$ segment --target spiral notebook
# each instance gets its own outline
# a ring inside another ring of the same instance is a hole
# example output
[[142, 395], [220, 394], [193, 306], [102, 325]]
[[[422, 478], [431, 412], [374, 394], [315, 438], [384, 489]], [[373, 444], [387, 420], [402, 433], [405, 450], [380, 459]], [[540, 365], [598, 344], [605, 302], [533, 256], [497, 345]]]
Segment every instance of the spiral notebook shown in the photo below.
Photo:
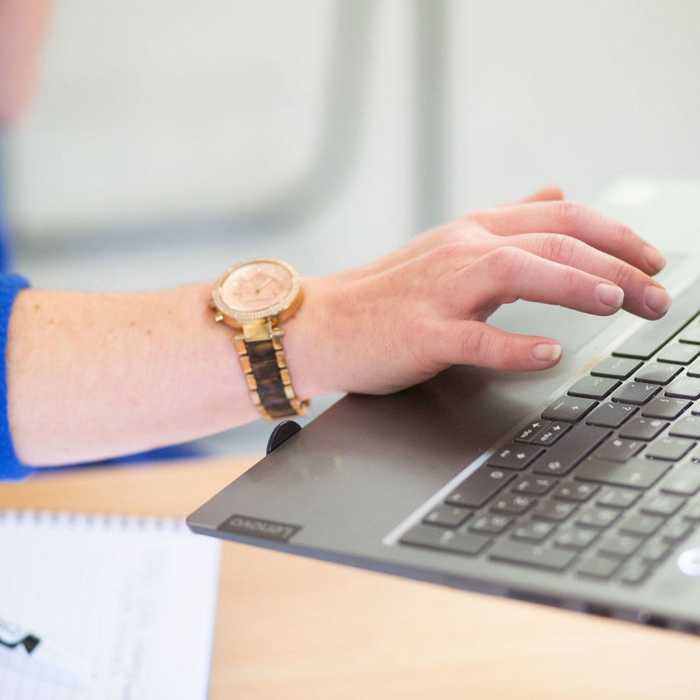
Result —
[[30, 630], [71, 659], [77, 659], [89, 675], [89, 683], [80, 686], [61, 682], [41, 672], [29, 671], [29, 659], [18, 665], [7, 652], [0, 659], [0, 699], [5, 700], [51, 700], [206, 699], [217, 598], [220, 546], [215, 540], [192, 535], [179, 520], [0, 510], [0, 617]]

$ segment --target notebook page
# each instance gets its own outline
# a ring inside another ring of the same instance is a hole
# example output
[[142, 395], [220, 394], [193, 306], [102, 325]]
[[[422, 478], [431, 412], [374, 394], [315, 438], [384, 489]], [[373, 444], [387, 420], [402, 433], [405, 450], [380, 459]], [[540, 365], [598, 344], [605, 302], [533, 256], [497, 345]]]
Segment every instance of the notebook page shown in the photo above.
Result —
[[4, 511], [0, 516], [0, 554], [2, 565], [0, 580], [0, 616], [45, 638], [48, 643], [87, 669], [93, 682], [89, 689], [61, 683], [0, 660], [0, 699], [5, 700], [57, 700], [206, 699], [217, 594], [220, 546], [216, 540], [192, 535], [182, 523], [170, 520]]

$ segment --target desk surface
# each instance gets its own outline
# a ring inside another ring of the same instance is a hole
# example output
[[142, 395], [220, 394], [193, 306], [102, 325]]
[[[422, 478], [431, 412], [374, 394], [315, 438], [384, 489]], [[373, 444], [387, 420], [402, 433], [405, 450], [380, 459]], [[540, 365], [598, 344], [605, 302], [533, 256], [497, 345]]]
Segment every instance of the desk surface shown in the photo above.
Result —
[[[698, 698], [697, 664], [700, 653], [699, 638], [512, 601], [456, 591], [226, 542], [223, 551], [219, 605], [211, 683], [210, 699], [351, 699], [496, 698], [548, 700], [604, 698], [644, 700]], [[0, 508], [38, 508], [99, 512], [185, 516], [252, 463], [219, 460], [41, 476], [23, 483], [0, 485]]]

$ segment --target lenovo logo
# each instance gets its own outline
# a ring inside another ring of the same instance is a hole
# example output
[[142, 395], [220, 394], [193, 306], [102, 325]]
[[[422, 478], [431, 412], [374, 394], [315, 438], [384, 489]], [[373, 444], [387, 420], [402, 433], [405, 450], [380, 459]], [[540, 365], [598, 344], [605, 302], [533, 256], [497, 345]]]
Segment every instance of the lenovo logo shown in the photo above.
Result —
[[260, 519], [237, 514], [229, 517], [218, 526], [218, 530], [228, 532], [271, 540], [286, 542], [297, 532], [301, 529], [301, 526]]

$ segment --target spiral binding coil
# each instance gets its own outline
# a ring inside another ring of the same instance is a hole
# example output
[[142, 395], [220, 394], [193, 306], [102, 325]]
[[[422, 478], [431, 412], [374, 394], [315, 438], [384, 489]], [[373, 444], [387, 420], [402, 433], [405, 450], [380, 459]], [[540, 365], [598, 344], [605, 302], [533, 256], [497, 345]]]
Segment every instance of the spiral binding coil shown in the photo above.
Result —
[[184, 519], [152, 516], [63, 511], [43, 510], [25, 510], [5, 509], [0, 511], [0, 525], [11, 522], [41, 525], [47, 524], [54, 525], [66, 525], [71, 527], [86, 526], [90, 528], [97, 527], [101, 529], [113, 529], [121, 531], [137, 530], [183, 531], [187, 530]]

